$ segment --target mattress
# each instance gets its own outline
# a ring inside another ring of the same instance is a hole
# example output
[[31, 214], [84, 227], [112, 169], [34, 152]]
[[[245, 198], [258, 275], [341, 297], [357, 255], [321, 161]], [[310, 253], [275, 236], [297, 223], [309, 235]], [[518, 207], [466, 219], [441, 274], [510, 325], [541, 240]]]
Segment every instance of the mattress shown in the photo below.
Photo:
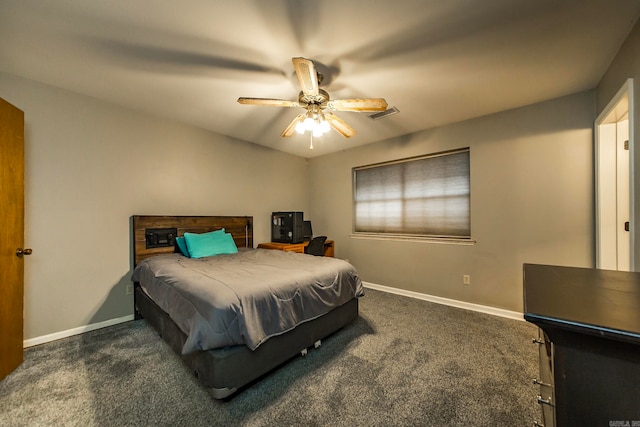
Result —
[[362, 283], [353, 266], [346, 261], [335, 258], [313, 256], [290, 252], [261, 249], [246, 249], [238, 253], [193, 259], [177, 254], [158, 255], [142, 261], [134, 270], [132, 280], [139, 283], [142, 289], [176, 324], [188, 337], [182, 349], [182, 354], [237, 345], [245, 345], [251, 350], [255, 350], [269, 338], [283, 334], [301, 324], [317, 318], [364, 294]]

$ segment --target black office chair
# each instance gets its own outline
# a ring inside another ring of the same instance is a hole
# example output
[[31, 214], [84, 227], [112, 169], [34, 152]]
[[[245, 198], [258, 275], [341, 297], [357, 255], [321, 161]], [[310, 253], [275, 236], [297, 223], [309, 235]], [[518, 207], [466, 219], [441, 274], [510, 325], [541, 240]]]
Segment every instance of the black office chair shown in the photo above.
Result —
[[319, 256], [324, 256], [324, 246], [327, 236], [318, 236], [311, 239], [308, 244], [305, 248], [305, 253], [310, 255]]

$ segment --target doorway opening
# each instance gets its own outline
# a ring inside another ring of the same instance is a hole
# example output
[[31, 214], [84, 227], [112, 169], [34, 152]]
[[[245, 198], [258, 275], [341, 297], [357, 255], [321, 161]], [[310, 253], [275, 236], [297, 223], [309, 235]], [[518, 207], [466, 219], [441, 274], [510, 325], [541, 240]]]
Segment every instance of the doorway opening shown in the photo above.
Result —
[[629, 78], [595, 121], [596, 221], [596, 268], [602, 269], [626, 271], [635, 271], [633, 227], [634, 209], [633, 161], [634, 155], [633, 132], [633, 80]]

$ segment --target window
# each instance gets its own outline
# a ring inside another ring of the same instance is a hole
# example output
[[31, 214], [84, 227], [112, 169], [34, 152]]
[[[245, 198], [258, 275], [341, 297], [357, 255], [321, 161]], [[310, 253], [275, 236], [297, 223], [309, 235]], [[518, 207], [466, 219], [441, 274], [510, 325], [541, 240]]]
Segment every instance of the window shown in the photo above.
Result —
[[353, 168], [354, 191], [355, 233], [367, 233], [448, 238], [470, 238], [470, 157], [469, 148], [463, 149], [385, 163]]

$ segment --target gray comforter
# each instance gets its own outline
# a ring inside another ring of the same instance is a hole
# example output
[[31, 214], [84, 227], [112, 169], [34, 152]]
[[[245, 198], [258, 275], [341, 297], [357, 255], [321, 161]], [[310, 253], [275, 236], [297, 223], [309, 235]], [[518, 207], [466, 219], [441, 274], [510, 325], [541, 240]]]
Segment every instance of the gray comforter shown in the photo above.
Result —
[[182, 350], [183, 354], [195, 351], [245, 344], [253, 350], [270, 337], [289, 331], [299, 324], [317, 318], [354, 298], [364, 295], [362, 283], [353, 266], [347, 262], [336, 258], [320, 257], [276, 250], [252, 249], [233, 254], [195, 259], [190, 259], [178, 254], [160, 255], [144, 260], [134, 270], [132, 280], [139, 283], [145, 292], [169, 315], [188, 338]]

